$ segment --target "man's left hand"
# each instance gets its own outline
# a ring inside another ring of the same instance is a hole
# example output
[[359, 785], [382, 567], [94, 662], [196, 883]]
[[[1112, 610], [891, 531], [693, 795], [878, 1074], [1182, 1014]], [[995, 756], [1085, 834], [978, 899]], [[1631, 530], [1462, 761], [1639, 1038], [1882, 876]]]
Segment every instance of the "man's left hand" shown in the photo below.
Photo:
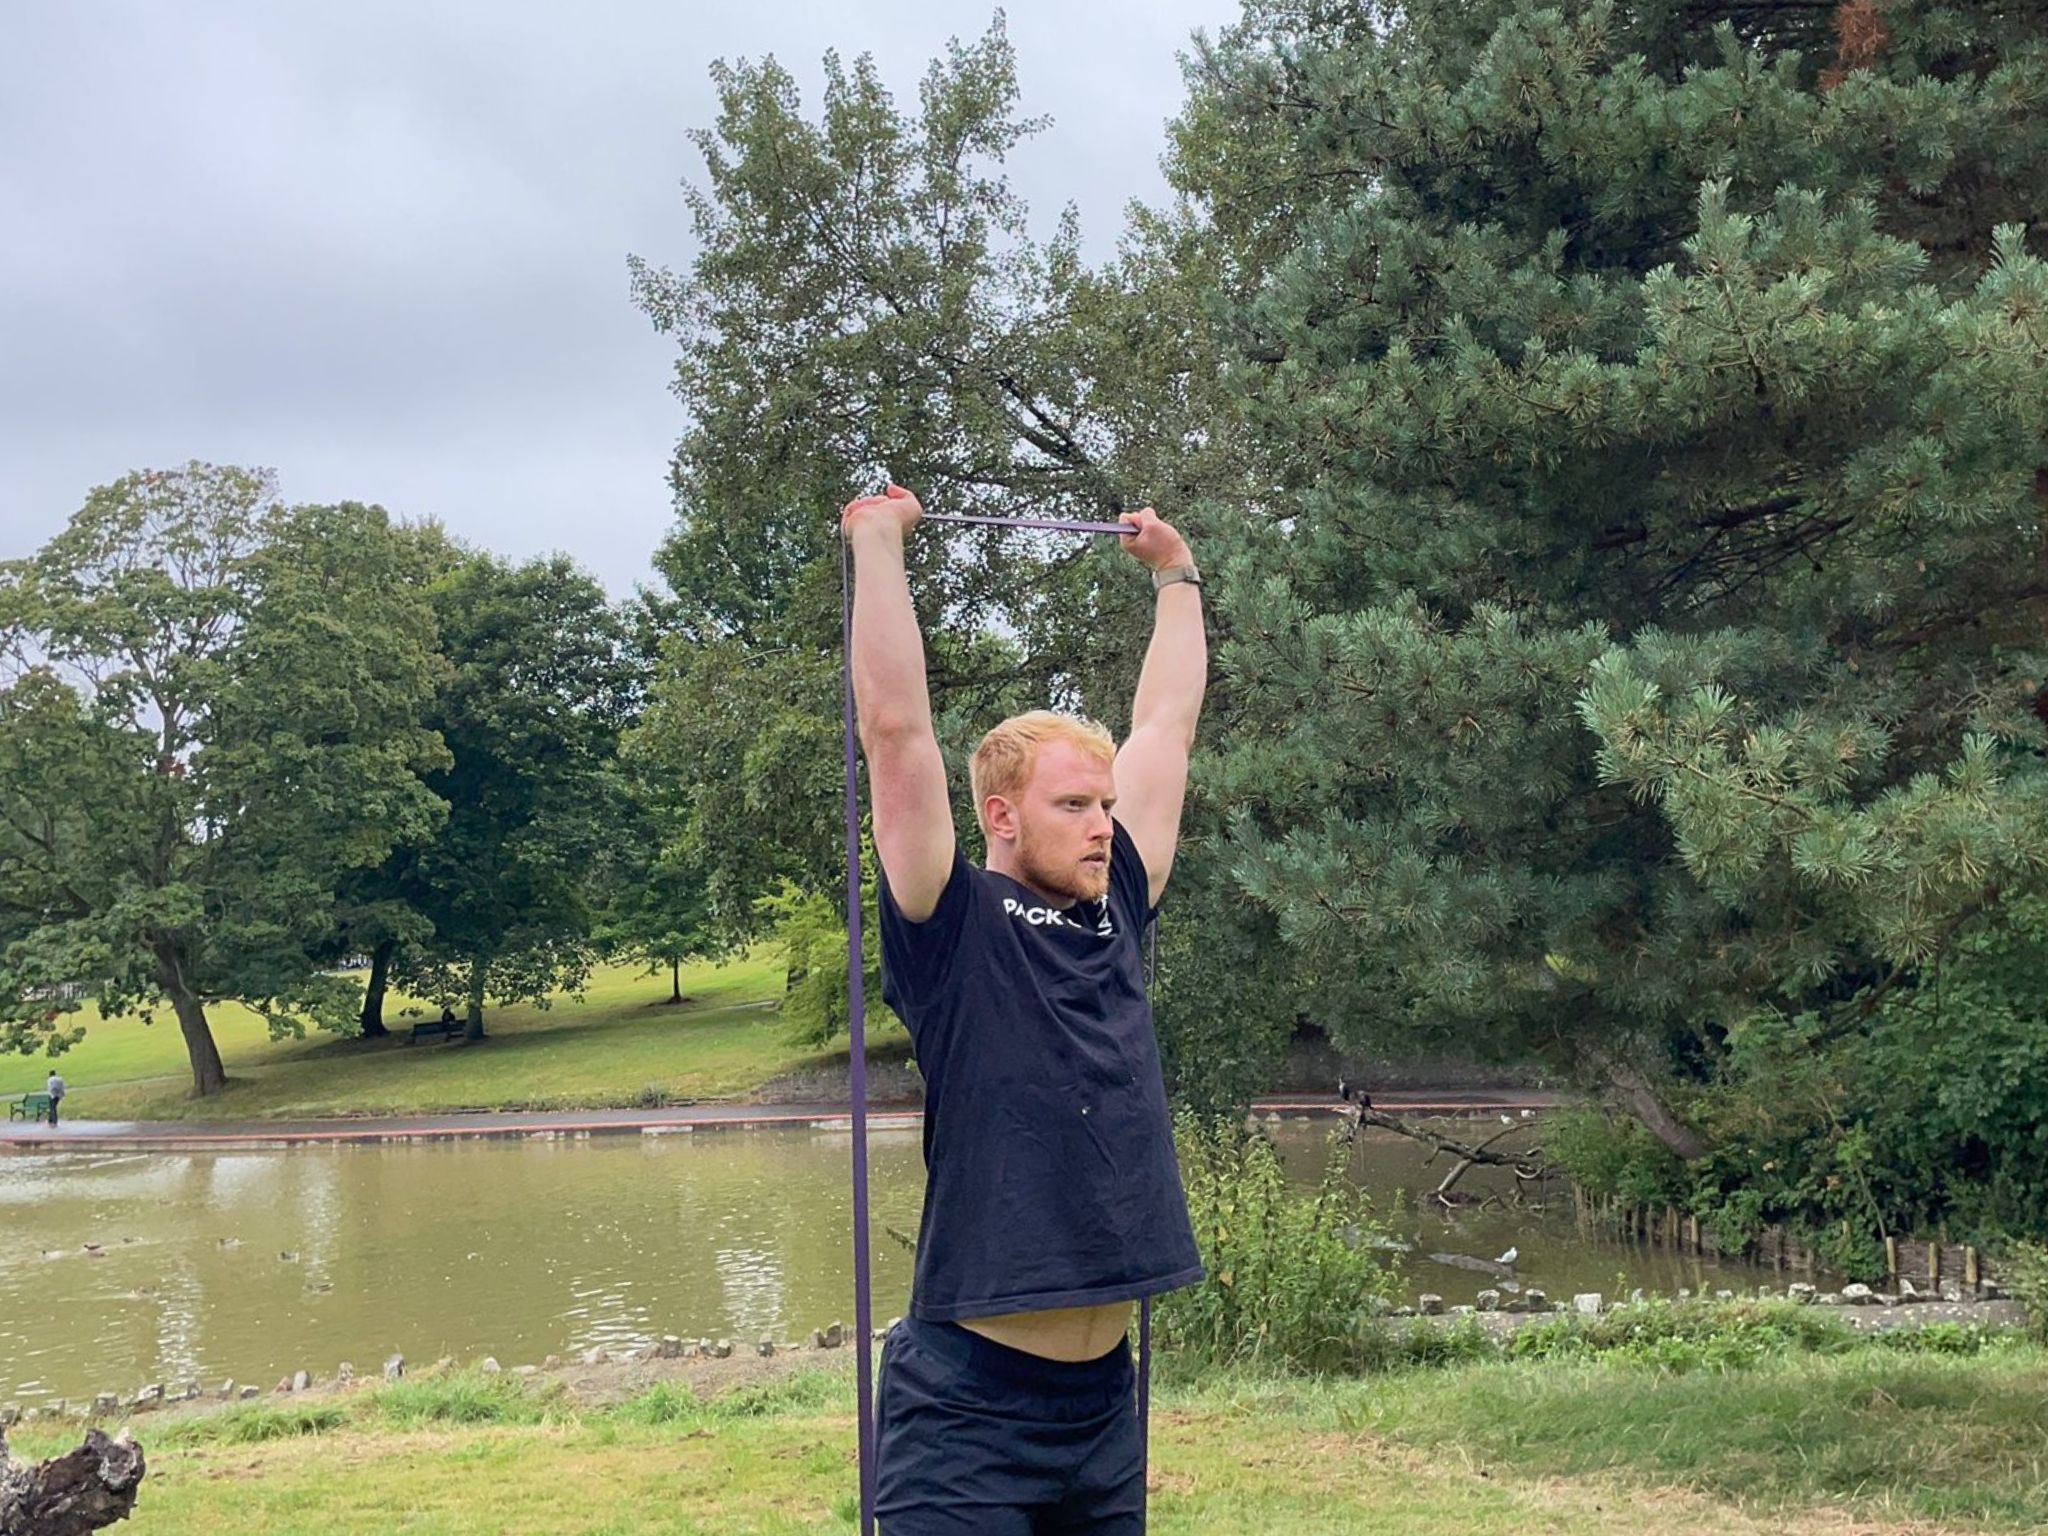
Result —
[[1192, 555], [1186, 540], [1179, 532], [1159, 517], [1154, 509], [1148, 507], [1139, 511], [1120, 514], [1119, 521], [1134, 526], [1140, 531], [1121, 540], [1131, 555], [1152, 571], [1192, 563]]

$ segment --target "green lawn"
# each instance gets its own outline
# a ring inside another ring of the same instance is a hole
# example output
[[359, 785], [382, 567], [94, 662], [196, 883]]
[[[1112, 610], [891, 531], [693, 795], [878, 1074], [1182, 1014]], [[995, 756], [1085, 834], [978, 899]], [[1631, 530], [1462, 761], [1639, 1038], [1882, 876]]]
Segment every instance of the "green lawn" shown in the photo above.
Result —
[[[683, 969], [684, 1006], [669, 1006], [670, 978], [619, 966], [598, 971], [582, 999], [561, 998], [545, 1011], [521, 1004], [487, 1014], [488, 1041], [476, 1044], [406, 1043], [405, 999], [395, 999], [385, 1012], [394, 1036], [383, 1040], [343, 1039], [315, 1033], [302, 1040], [272, 1041], [263, 1020], [237, 1005], [216, 1005], [209, 1014], [231, 1081], [227, 1091], [200, 1101], [189, 1098], [190, 1076], [181, 1035], [167, 1009], [148, 1023], [130, 1016], [104, 1020], [88, 1009], [86, 1039], [56, 1060], [69, 1086], [66, 1114], [79, 1119], [235, 1119], [531, 1106], [588, 1107], [636, 1104], [652, 1089], [672, 1099], [743, 1096], [779, 1073], [845, 1061], [845, 1050], [819, 1052], [790, 1044], [774, 1004], [784, 983], [780, 961], [765, 951], [726, 965], [696, 964]], [[50, 1060], [0, 1056], [0, 1095], [41, 1088]], [[901, 1057], [908, 1046], [901, 1027], [890, 1022], [871, 1030], [871, 1052]]]
[[[1316, 1536], [1562, 1533], [1566, 1536], [1672, 1536], [1727, 1532], [1840, 1536], [1949, 1530], [2036, 1531], [2048, 1521], [2048, 1350], [2015, 1346], [1961, 1359], [1864, 1348], [1841, 1357], [1789, 1357], [1751, 1369], [1676, 1376], [1640, 1365], [1524, 1362], [1326, 1381], [1220, 1377], [1192, 1387], [1162, 1388], [1154, 1401], [1152, 1529], [1156, 1536]], [[249, 1405], [180, 1428], [136, 1420], [151, 1466], [132, 1529], [139, 1536], [326, 1536], [335, 1531], [395, 1530], [418, 1536], [546, 1532], [553, 1536], [842, 1534], [853, 1528], [851, 1378], [844, 1371], [807, 1373], [703, 1405], [669, 1384], [611, 1410], [527, 1399], [498, 1378], [411, 1382], [334, 1403]], [[20, 1454], [50, 1455], [60, 1440], [38, 1424], [16, 1442]]]

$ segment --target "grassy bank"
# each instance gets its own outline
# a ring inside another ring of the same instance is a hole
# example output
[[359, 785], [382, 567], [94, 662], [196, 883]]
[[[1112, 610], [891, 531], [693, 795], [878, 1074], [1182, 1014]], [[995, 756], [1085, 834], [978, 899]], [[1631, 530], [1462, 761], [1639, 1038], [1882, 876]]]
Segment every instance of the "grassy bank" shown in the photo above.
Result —
[[[190, 1075], [181, 1035], [167, 1010], [148, 1023], [134, 1017], [103, 1018], [86, 1010], [87, 1038], [56, 1061], [71, 1090], [66, 1113], [77, 1119], [245, 1119], [361, 1113], [414, 1113], [486, 1107], [586, 1107], [636, 1104], [653, 1089], [670, 1098], [742, 1097], [780, 1074], [828, 1066], [846, 1054], [792, 1046], [772, 1005], [782, 992], [780, 960], [762, 953], [726, 965], [692, 964], [682, 974], [686, 1004], [669, 1006], [670, 978], [621, 966], [598, 971], [583, 998], [559, 998], [546, 1011], [522, 1004], [488, 1013], [489, 1040], [480, 1044], [406, 1043], [408, 999], [394, 998], [385, 1011], [393, 1037], [370, 1041], [312, 1034], [303, 1040], [272, 1041], [263, 1020], [237, 1005], [216, 1005], [209, 1014], [231, 1081], [228, 1091], [202, 1101], [188, 1098]], [[0, 1056], [0, 1094], [39, 1089], [52, 1062], [38, 1057]], [[872, 1031], [874, 1049], [902, 1051], [903, 1032], [892, 1026]]]
[[[1288, 1380], [1230, 1373], [1155, 1395], [1152, 1529], [1161, 1536], [1228, 1531], [1252, 1536], [1533, 1531], [1641, 1536], [1698, 1532], [1889, 1533], [1934, 1529], [2041, 1530], [2048, 1513], [2048, 1350], [2008, 1343], [1967, 1356], [1864, 1347], [1826, 1356], [1785, 1355], [1746, 1368], [1679, 1373], [1625, 1361], [1487, 1363], [1361, 1379]], [[494, 1532], [592, 1536], [848, 1532], [853, 1522], [851, 1376], [813, 1370], [702, 1403], [673, 1383], [602, 1410], [524, 1392], [502, 1377], [413, 1382], [324, 1403], [246, 1405], [183, 1424], [139, 1422], [151, 1466], [136, 1536], [283, 1536], [378, 1528], [431, 1536]], [[17, 1441], [17, 1452], [47, 1456], [63, 1443], [40, 1426]]]

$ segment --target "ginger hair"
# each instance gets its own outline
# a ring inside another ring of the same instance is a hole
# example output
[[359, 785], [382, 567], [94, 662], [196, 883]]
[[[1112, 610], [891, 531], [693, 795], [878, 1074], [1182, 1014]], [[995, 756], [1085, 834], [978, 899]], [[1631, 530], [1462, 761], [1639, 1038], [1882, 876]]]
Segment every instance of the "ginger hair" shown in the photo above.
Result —
[[1092, 720], [1048, 710], [1035, 710], [1009, 718], [990, 730], [976, 747], [970, 763], [970, 783], [976, 814], [985, 836], [989, 832], [983, 808], [992, 795], [1014, 800], [1028, 783], [1041, 745], [1063, 740], [1107, 765], [1114, 762], [1115, 741], [1106, 728]]

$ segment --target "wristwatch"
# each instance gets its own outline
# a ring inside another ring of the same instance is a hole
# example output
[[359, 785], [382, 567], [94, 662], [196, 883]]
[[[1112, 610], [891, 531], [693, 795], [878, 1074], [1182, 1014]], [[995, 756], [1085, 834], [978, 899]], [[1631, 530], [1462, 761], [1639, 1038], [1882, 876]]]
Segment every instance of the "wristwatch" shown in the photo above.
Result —
[[1198, 569], [1192, 562], [1153, 570], [1152, 579], [1155, 592], [1177, 582], [1185, 582], [1198, 588], [1204, 585]]

